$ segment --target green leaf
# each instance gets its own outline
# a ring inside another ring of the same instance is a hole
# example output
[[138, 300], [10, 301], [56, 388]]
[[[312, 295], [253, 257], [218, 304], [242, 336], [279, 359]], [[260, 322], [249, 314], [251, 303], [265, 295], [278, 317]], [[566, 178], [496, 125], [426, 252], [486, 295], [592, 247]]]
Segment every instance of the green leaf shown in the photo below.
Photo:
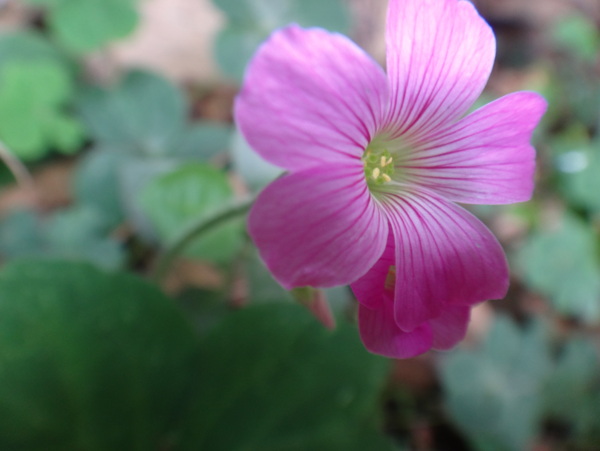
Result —
[[229, 301], [228, 293], [223, 290], [216, 291], [197, 288], [187, 288], [177, 296], [177, 301], [194, 327], [195, 331], [201, 336], [211, 330], [233, 311]]
[[47, 245], [47, 254], [51, 256], [74, 260], [90, 262], [107, 269], [112, 269], [120, 267], [124, 259], [124, 255], [121, 244], [109, 236], [110, 226], [106, 217], [92, 207], [86, 206], [76, 206], [65, 210], [56, 212], [46, 224], [44, 232]]
[[206, 121], [191, 126], [182, 133], [174, 142], [172, 147], [174, 156], [186, 160], [198, 160], [207, 161], [224, 151], [229, 147], [232, 130], [230, 126], [221, 123]]
[[572, 339], [567, 342], [561, 354], [556, 367], [550, 374], [543, 394], [546, 410], [555, 418], [560, 418], [571, 421], [576, 426], [581, 423], [582, 415], [582, 408], [586, 403], [594, 389], [598, 379], [599, 362], [597, 353], [593, 344], [582, 339]]
[[4, 260], [20, 256], [39, 255], [39, 251], [45, 246], [44, 240], [42, 234], [42, 227], [38, 217], [34, 212], [27, 210], [15, 210], [4, 216], [0, 222], [0, 254]]
[[104, 268], [116, 268], [122, 265], [124, 255], [121, 244], [109, 236], [111, 225], [103, 215], [90, 206], [76, 206], [58, 211], [48, 218], [42, 219], [32, 211], [22, 210], [13, 212], [0, 223], [0, 254], [7, 259], [26, 256], [31, 256], [51, 258], [62, 258], [93, 263]]
[[204, 367], [193, 397], [193, 409], [190, 413], [183, 436], [181, 450], [288, 450], [389, 450], [390, 446], [375, 430], [374, 423], [377, 418], [377, 402], [387, 369], [386, 361], [365, 351], [353, 327], [343, 326], [333, 333], [325, 329], [301, 307], [290, 304], [269, 304], [248, 308], [231, 315], [209, 334], [202, 344], [200, 359]]
[[62, 58], [58, 51], [41, 35], [32, 31], [20, 31], [0, 35], [0, 67], [9, 62], [36, 62], [47, 61], [57, 63], [61, 62]]
[[241, 28], [241, 27], [228, 26], [221, 31], [217, 37], [215, 45], [215, 54], [217, 63], [225, 75], [239, 82], [243, 79], [245, 70], [248, 63], [260, 45], [268, 36], [270, 32], [262, 32], [252, 29]]
[[575, 205], [589, 210], [594, 213], [600, 213], [600, 197], [595, 194], [600, 191], [600, 179], [597, 175], [600, 168], [600, 149], [596, 147], [590, 138], [587, 128], [579, 122], [573, 122], [569, 127], [557, 134], [553, 135], [550, 147], [553, 152], [554, 162], [559, 174], [559, 187], [569, 202]]
[[51, 148], [69, 153], [76, 150], [83, 138], [83, 130], [79, 123], [65, 113], [62, 108], [70, 98], [72, 90], [71, 81], [68, 74], [60, 64], [48, 61], [42, 62], [9, 62], [0, 67], [0, 137], [18, 157], [29, 160], [36, 159], [44, 155]]
[[[225, 174], [210, 166], [198, 163], [184, 166], [170, 173], [152, 180], [142, 191], [139, 203], [156, 228], [163, 241], [168, 242], [176, 237], [195, 220], [221, 207], [233, 198], [233, 192]], [[236, 253], [242, 243], [242, 223], [238, 220], [233, 220], [207, 233], [194, 242], [186, 251], [186, 255], [218, 263], [226, 262]]]
[[600, 34], [597, 29], [593, 20], [587, 17], [578, 15], [572, 15], [562, 18], [556, 26], [553, 32], [553, 37], [556, 43], [571, 53], [586, 61], [594, 62], [600, 49]]
[[600, 103], [600, 84], [597, 83], [597, 74], [591, 69], [589, 64], [574, 64], [569, 62], [555, 65], [554, 72], [550, 74], [555, 76], [555, 94], [553, 110], [558, 120], [568, 117], [582, 123], [590, 129], [594, 129], [598, 120], [598, 106]]
[[287, 301], [293, 301], [291, 294], [278, 283], [275, 280], [259, 256], [256, 248], [252, 245], [246, 256], [245, 267], [245, 272], [248, 283], [248, 287], [249, 299], [254, 303], [276, 302]]
[[100, 49], [114, 40], [125, 37], [135, 29], [138, 21], [138, 17], [135, 2], [131, 0], [27, 0], [31, 3], [37, 4], [48, 8], [50, 26], [61, 44], [70, 50], [81, 53]]
[[94, 138], [103, 145], [112, 146], [130, 150], [140, 155], [151, 156], [165, 156], [173, 150], [173, 139], [178, 139], [184, 130], [186, 115], [186, 105], [182, 93], [168, 81], [156, 75], [144, 72], [132, 72], [118, 86], [110, 90], [91, 88], [82, 93], [78, 103], [80, 115], [89, 128]]
[[273, 30], [291, 23], [297, 23], [303, 27], [318, 26], [333, 31], [346, 32], [349, 25], [349, 15], [343, 3], [337, 0], [214, 0], [215, 4], [225, 12], [229, 20], [229, 24], [217, 38], [216, 49], [217, 60], [226, 74], [237, 80], [241, 80], [246, 65], [258, 47], [269, 35]]
[[75, 199], [80, 204], [92, 207], [103, 215], [108, 223], [115, 226], [123, 220], [123, 209], [119, 195], [119, 168], [128, 158], [121, 153], [107, 148], [94, 148], [81, 159], [75, 170], [73, 188]]
[[257, 28], [261, 28], [268, 33], [278, 27], [295, 21], [302, 26], [319, 26], [334, 31], [345, 31], [349, 22], [348, 12], [340, 0], [332, 0], [325, 2], [321, 0], [213, 0], [216, 6], [226, 14], [231, 23], [249, 25]]
[[595, 149], [595, 151], [581, 153], [580, 157], [584, 162], [585, 167], [580, 171], [564, 176], [565, 180], [565, 187], [569, 196], [576, 204], [584, 207], [597, 214], [600, 214], [600, 196], [597, 195], [600, 193], [600, 177], [597, 176], [600, 172], [600, 149]]
[[234, 168], [236, 173], [239, 174], [249, 188], [253, 190], [259, 190], [283, 173], [283, 169], [271, 164], [265, 160], [252, 149], [238, 130], [233, 136], [231, 147], [231, 154]]
[[30, 261], [10, 264], [0, 272], [0, 426], [0, 449], [88, 451], [167, 449], [180, 417], [192, 371], [192, 363], [196, 345], [191, 328], [171, 301], [156, 288], [132, 276], [102, 272], [90, 266], [57, 261], [41, 262]]
[[142, 203], [142, 196], [145, 189], [153, 180], [171, 172], [179, 166], [178, 162], [172, 159], [166, 158], [155, 158], [133, 157], [127, 155], [118, 169], [118, 184], [120, 201], [127, 220], [132, 225], [139, 236], [148, 242], [156, 244], [159, 239], [159, 235], [153, 223], [146, 213], [144, 205]]
[[565, 213], [557, 224], [550, 228], [533, 232], [517, 255], [517, 262], [527, 283], [534, 289], [538, 290], [549, 298], [557, 310], [564, 314], [573, 315], [586, 322], [594, 322], [600, 319], [600, 266], [597, 253], [597, 241], [594, 233], [590, 226], [572, 215]]
[[498, 318], [482, 349], [473, 351], [457, 350], [448, 355], [442, 369], [442, 379], [446, 395], [447, 408], [453, 420], [467, 435], [478, 450], [488, 451], [497, 450], [524, 450], [538, 431], [541, 411], [539, 399], [544, 382], [551, 368], [551, 363], [547, 347], [545, 328], [538, 323], [524, 331], [519, 331], [516, 326], [504, 318]]

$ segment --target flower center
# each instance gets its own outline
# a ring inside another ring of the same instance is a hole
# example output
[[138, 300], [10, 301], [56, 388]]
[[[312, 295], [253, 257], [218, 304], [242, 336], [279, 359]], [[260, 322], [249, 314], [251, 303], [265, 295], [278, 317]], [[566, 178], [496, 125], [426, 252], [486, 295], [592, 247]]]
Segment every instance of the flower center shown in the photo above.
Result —
[[373, 149], [368, 146], [362, 157], [365, 172], [365, 176], [369, 185], [382, 185], [391, 181], [395, 170], [393, 157], [387, 149]]

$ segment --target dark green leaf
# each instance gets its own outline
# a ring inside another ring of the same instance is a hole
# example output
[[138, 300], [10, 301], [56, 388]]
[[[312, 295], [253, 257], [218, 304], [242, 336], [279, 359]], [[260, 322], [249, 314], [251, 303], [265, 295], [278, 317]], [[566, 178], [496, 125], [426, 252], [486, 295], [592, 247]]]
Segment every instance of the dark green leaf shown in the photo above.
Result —
[[151, 450], [166, 449], [179, 417], [190, 379], [195, 343], [190, 327], [171, 301], [155, 288], [131, 276], [102, 272], [89, 266], [56, 261], [46, 262], [31, 261], [10, 264], [0, 272], [0, 419], [0, 450], [57, 450], [66, 451]]
[[202, 345], [201, 360], [205, 368], [194, 395], [194, 404], [182, 442], [182, 450], [210, 449], [214, 451], [259, 450], [267, 451], [306, 450], [390, 450], [389, 444], [375, 432], [374, 424], [378, 394], [383, 384], [387, 366], [385, 360], [367, 353], [358, 339], [356, 329], [345, 325], [333, 333], [325, 329], [301, 307], [293, 304], [269, 304], [248, 308], [230, 316], [206, 338]]

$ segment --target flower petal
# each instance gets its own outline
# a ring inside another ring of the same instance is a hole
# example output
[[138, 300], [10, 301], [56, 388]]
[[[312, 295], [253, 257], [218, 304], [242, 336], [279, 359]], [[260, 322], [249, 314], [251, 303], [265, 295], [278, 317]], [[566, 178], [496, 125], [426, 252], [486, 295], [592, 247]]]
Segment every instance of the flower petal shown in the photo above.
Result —
[[379, 309], [372, 309], [360, 304], [358, 314], [358, 321], [361, 338], [366, 348], [371, 352], [392, 358], [410, 358], [428, 351], [432, 345], [432, 331], [430, 326], [426, 323], [408, 333], [401, 330], [394, 321], [393, 304], [386, 301]]
[[492, 68], [495, 55], [495, 40], [492, 30], [480, 16], [470, 2], [461, 0], [389, 0], [386, 41], [387, 47], [387, 70], [389, 75], [391, 90], [390, 124], [396, 137], [409, 132], [414, 135], [433, 129], [441, 124], [457, 119], [467, 111], [483, 90]]
[[287, 289], [304, 286], [325, 287], [348, 284], [360, 277], [377, 261], [384, 249], [388, 232], [387, 220], [370, 195], [365, 181], [363, 166], [358, 162], [356, 165], [337, 167], [321, 167], [290, 174], [273, 182], [259, 196], [249, 215], [249, 232], [258, 247], [261, 256], [277, 280]]
[[487, 228], [476, 218], [465, 210], [430, 193], [414, 193], [390, 194], [383, 199], [396, 242], [396, 279], [394, 308], [396, 322], [401, 329], [408, 332], [429, 320], [439, 317], [449, 304], [470, 305], [484, 300], [502, 298], [508, 289], [508, 268], [504, 253], [499, 243]]
[[518, 92], [503, 97], [479, 109], [457, 123], [438, 133], [420, 148], [416, 148], [402, 166], [409, 179], [415, 183], [433, 190], [447, 198], [459, 202], [481, 204], [501, 204], [524, 201], [530, 199], [534, 186], [535, 150], [530, 144], [532, 133], [545, 111], [548, 103], [539, 95], [531, 92]]
[[395, 256], [396, 247], [393, 235], [390, 230], [388, 237], [386, 246], [378, 261], [372, 266], [366, 274], [351, 284], [351, 288], [358, 301], [363, 305], [372, 309], [381, 309], [384, 302], [388, 302], [393, 303], [394, 297], [394, 285], [395, 277], [391, 268], [395, 268], [396, 261]]
[[432, 348], [440, 350], [446, 350], [454, 347], [457, 343], [463, 339], [466, 333], [470, 318], [470, 307], [447, 305], [440, 316], [429, 321], [433, 334], [433, 343]]
[[[396, 247], [394, 237], [390, 230], [386, 247], [381, 257], [366, 274], [350, 285], [360, 304], [359, 311], [359, 324], [363, 340], [370, 351], [392, 357], [399, 358], [411, 357], [426, 351], [431, 348], [444, 350], [452, 347], [463, 338], [466, 332], [470, 316], [470, 307], [450, 304], [444, 306], [439, 316], [424, 323], [411, 332], [405, 332], [395, 323], [394, 314], [394, 279], [390, 277], [390, 267], [396, 266], [395, 251]], [[406, 301], [401, 299], [397, 302]]]
[[330, 162], [345, 161], [349, 158], [359, 158], [378, 128], [387, 109], [388, 91], [386, 75], [381, 68], [362, 50], [346, 37], [319, 29], [303, 29], [296, 26], [290, 26], [276, 32], [259, 50], [249, 66], [243, 87], [235, 103], [235, 119], [249, 144], [266, 160], [286, 169], [296, 171]]

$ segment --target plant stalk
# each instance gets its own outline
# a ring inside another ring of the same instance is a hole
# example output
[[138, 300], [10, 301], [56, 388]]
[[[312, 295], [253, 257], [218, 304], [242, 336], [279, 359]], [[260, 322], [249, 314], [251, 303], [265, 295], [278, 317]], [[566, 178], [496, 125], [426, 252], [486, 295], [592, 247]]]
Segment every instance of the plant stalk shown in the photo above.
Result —
[[249, 210], [254, 202], [254, 197], [250, 197], [236, 202], [216, 211], [211, 214], [202, 216], [192, 223], [186, 228], [168, 244], [166, 248], [157, 258], [152, 274], [153, 279], [159, 282], [165, 277], [174, 260], [183, 252], [188, 245], [200, 236], [221, 224], [237, 217], [245, 215]]

